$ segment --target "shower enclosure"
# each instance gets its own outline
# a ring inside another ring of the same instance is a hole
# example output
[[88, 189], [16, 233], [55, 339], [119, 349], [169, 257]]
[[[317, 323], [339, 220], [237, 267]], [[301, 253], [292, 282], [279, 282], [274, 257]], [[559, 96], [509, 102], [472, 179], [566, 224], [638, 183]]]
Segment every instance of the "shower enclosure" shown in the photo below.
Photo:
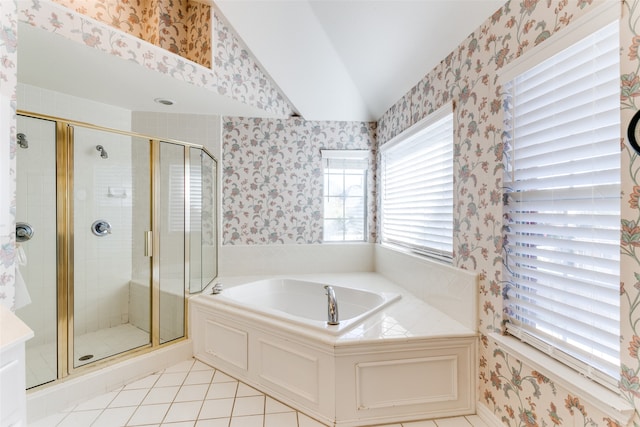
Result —
[[16, 234], [18, 259], [16, 289], [16, 314], [35, 331], [35, 337], [27, 343], [27, 387], [31, 388], [89, 369], [98, 361], [105, 362], [143, 351], [150, 351], [186, 335], [186, 295], [203, 290], [217, 276], [216, 195], [216, 160], [204, 147], [179, 141], [172, 141], [29, 113], [21, 112], [18, 117]]

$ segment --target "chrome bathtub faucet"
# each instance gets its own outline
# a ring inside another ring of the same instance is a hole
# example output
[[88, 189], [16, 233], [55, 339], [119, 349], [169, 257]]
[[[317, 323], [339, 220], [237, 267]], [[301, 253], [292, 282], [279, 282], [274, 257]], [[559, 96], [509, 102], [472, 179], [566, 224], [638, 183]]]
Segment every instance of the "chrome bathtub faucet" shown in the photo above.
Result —
[[216, 295], [221, 293], [223, 289], [223, 286], [221, 282], [217, 282], [212, 288], [211, 293], [212, 295]]
[[324, 288], [328, 297], [328, 317], [327, 324], [332, 325], [338, 325], [339, 323], [338, 306], [337, 301], [333, 287], [325, 284]]

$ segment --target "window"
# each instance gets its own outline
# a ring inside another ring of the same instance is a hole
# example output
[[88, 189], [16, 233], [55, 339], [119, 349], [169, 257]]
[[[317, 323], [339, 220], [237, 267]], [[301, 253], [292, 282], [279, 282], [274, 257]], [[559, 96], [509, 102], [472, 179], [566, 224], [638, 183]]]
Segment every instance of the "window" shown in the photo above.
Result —
[[367, 241], [367, 180], [368, 158], [369, 152], [364, 150], [322, 150], [322, 154], [324, 174], [324, 190], [323, 194], [324, 206], [323, 240], [327, 242], [352, 241]]
[[451, 107], [448, 106], [432, 114], [423, 121], [415, 125], [382, 147], [381, 184], [381, 235], [382, 243], [401, 247], [425, 255], [450, 262], [452, 258], [453, 220], [453, 116]]
[[506, 278], [505, 299], [507, 331], [593, 379], [615, 389], [619, 373], [620, 320], [619, 315], [620, 174], [619, 49], [618, 22], [604, 27], [512, 79], [505, 87], [505, 187]]

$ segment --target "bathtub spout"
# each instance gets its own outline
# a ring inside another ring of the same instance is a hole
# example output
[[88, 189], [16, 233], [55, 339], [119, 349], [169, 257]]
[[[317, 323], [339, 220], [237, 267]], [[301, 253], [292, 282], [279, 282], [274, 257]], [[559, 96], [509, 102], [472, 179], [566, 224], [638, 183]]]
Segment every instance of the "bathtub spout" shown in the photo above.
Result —
[[338, 306], [337, 301], [334, 290], [331, 286], [325, 284], [324, 289], [327, 291], [326, 294], [328, 297], [328, 317], [327, 324], [332, 325], [339, 325]]

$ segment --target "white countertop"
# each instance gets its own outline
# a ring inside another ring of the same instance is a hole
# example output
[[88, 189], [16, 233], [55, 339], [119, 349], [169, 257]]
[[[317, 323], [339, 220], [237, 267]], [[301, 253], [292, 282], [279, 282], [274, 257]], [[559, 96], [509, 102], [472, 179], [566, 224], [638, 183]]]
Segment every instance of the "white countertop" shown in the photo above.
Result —
[[33, 331], [21, 320], [12, 312], [7, 308], [1, 305], [0, 306], [0, 350], [4, 350], [11, 346], [25, 341], [33, 337], [34, 335]]

